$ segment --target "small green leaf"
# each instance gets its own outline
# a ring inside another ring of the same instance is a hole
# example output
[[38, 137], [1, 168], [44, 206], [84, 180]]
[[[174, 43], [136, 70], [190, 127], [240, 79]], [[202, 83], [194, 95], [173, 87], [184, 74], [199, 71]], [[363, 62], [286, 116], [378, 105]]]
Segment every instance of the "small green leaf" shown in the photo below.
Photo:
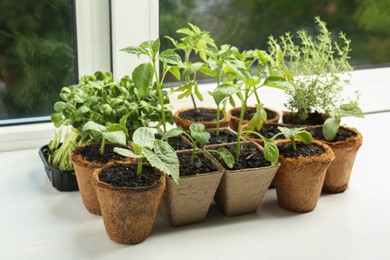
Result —
[[210, 138], [210, 134], [209, 132], [205, 130], [205, 126], [203, 124], [199, 123], [192, 123], [189, 128], [191, 133], [191, 135], [201, 147], [207, 144]]
[[181, 127], [177, 127], [172, 129], [171, 129], [164, 133], [161, 139], [162, 140], [168, 140], [169, 138], [176, 137], [182, 134], [184, 131]]
[[311, 143], [312, 141], [312, 136], [309, 132], [305, 131], [304, 131], [297, 133], [296, 136], [299, 140], [300, 139], [305, 145], [306, 143], [306, 145]]
[[195, 82], [194, 83], [194, 92], [196, 96], [198, 99], [198, 100], [203, 101], [203, 97], [199, 90], [198, 84]]
[[148, 52], [144, 49], [137, 46], [129, 46], [131, 47], [127, 47], [120, 50], [121, 51], [123, 51], [127, 53], [132, 54], [139, 56], [142, 55], [146, 55], [147, 53]]
[[133, 142], [141, 146], [142, 147], [147, 147], [151, 149], [153, 148], [155, 137], [152, 131], [147, 127], [139, 127], [134, 133], [132, 138]]
[[332, 118], [328, 118], [324, 123], [322, 129], [324, 137], [327, 141], [331, 141], [336, 137], [340, 124], [341, 120], [340, 119]]
[[354, 117], [363, 118], [364, 116], [364, 114], [360, 107], [358, 106], [357, 102], [351, 102], [347, 104], [344, 104], [340, 105], [340, 110], [342, 114], [342, 116], [350, 116]]
[[106, 131], [106, 127], [102, 125], [96, 123], [92, 121], [88, 121], [87, 124], [86, 122], [82, 128], [83, 131], [95, 131], [101, 133], [105, 131]]
[[150, 164], [154, 167], [160, 170], [167, 175], [172, 177], [176, 184], [180, 183], [179, 182], [179, 161], [176, 153], [170, 145], [164, 141], [160, 140], [155, 140], [154, 145], [154, 152], [148, 148], [144, 149], [143, 153]]
[[289, 91], [293, 91], [294, 89], [293, 85], [288, 81], [284, 78], [279, 76], [270, 76], [266, 78], [262, 85], [265, 86], [267, 86], [279, 89]]
[[220, 148], [216, 150], [212, 150], [209, 152], [214, 152], [220, 155], [222, 159], [223, 159], [225, 163], [229, 168], [233, 168], [235, 162], [235, 158], [234, 157], [230, 152], [230, 151], [225, 148]]
[[168, 69], [169, 72], [179, 81], [181, 80], [181, 76], [180, 69], [178, 66], [170, 66]]
[[154, 75], [154, 71], [153, 66], [152, 64], [148, 62], [149, 63], [144, 63], [139, 65], [133, 70], [132, 75], [133, 80], [135, 85], [138, 90], [139, 94], [143, 97], [149, 95], [149, 89], [152, 83]]
[[136, 158], [142, 158], [142, 155], [135, 154], [135, 153], [128, 149], [121, 148], [117, 147], [115, 147], [113, 151], [116, 153], [121, 155], [125, 157]]
[[54, 110], [57, 112], [59, 112], [63, 110], [66, 104], [64, 103], [66, 102], [59, 101], [55, 103], [54, 106]]
[[115, 124], [117, 123], [109, 125], [106, 127], [108, 132], [120, 131], [124, 132], [125, 135], [128, 136], [128, 130], [125, 126], [121, 124]]
[[213, 97], [216, 104], [219, 105], [224, 99], [233, 95], [239, 92], [240, 91], [238, 87], [234, 85], [228, 84], [222, 84], [213, 90]]
[[122, 131], [115, 131], [111, 132], [103, 132], [102, 134], [103, 138], [107, 139], [109, 142], [116, 143], [123, 145], [126, 145], [126, 136], [124, 132]]
[[160, 53], [159, 59], [163, 62], [168, 64], [177, 65], [181, 65], [182, 63], [182, 61], [179, 55], [171, 49], [168, 49]]
[[249, 121], [247, 125], [247, 130], [251, 131], [255, 129], [260, 130], [262, 127], [264, 121], [263, 120], [261, 114], [257, 113], [249, 120]]
[[275, 144], [274, 140], [268, 139], [264, 137], [262, 137], [262, 139], [264, 142], [264, 158], [270, 162], [272, 166], [276, 164], [278, 160], [279, 156], [279, 151], [276, 144]]

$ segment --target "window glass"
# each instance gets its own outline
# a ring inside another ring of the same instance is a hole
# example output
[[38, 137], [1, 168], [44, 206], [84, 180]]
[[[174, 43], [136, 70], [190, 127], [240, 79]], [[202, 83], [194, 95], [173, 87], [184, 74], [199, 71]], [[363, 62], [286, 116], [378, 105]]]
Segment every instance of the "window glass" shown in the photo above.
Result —
[[[340, 30], [347, 34], [347, 38], [352, 39], [351, 64], [356, 68], [385, 66], [390, 62], [390, 0], [362, 0], [358, 1], [342, 0], [309, 1], [301, 0], [294, 1], [288, 0], [271, 1], [267, 0], [160, 0], [160, 36], [168, 35], [175, 36], [176, 29], [186, 27], [189, 21], [204, 30], [209, 31], [218, 44], [228, 43], [242, 49], [266, 49], [268, 35], [279, 36], [288, 31], [294, 33], [298, 30], [303, 29], [313, 33], [316, 28], [313, 17], [318, 16], [327, 23], [329, 29], [336, 38]], [[162, 43], [163, 49], [171, 47], [170, 42], [165, 39]]]
[[77, 78], [75, 39], [76, 35], [75, 26], [75, 15], [74, 0], [0, 0], [0, 121], [0, 125], [16, 122], [33, 121], [45, 119], [52, 113], [53, 105], [58, 98], [58, 94], [62, 86], [72, 84]]

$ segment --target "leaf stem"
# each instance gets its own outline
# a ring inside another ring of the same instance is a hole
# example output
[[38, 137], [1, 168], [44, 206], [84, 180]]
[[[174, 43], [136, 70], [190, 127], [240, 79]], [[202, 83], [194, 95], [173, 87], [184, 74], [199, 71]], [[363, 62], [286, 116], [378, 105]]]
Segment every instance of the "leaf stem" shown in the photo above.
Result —
[[141, 157], [142, 158], [138, 158], [137, 163], [137, 172], [136, 176], [140, 176], [142, 173], [142, 168], [143, 158]]

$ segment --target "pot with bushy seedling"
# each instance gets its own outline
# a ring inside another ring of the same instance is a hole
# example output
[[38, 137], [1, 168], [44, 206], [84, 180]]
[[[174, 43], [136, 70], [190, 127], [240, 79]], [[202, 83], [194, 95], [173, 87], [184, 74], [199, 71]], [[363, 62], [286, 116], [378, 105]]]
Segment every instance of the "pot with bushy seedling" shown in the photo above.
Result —
[[180, 185], [175, 185], [171, 178], [168, 178], [166, 190], [164, 194], [160, 208], [163, 215], [169, 219], [170, 223], [174, 226], [196, 223], [204, 221], [214, 197], [216, 190], [225, 171], [225, 170], [214, 158], [209, 155], [212, 153], [219, 154], [228, 167], [232, 167], [234, 162], [234, 158], [230, 152], [223, 148], [211, 149], [200, 149], [197, 147], [204, 147], [207, 143], [210, 137], [210, 133], [206, 130], [204, 125], [199, 123], [195, 123], [189, 126], [189, 134], [180, 127], [172, 129], [165, 133], [162, 138], [164, 140], [176, 136], [184, 135], [193, 145], [191, 150], [177, 152], [180, 164]]
[[[175, 51], [180, 51], [184, 52], [184, 62], [179, 66], [182, 70], [182, 75], [181, 77], [185, 83], [173, 91], [181, 93], [178, 97], [179, 99], [191, 97], [193, 107], [180, 109], [175, 112], [174, 117], [176, 125], [188, 130], [190, 125], [195, 122], [201, 123], [207, 128], [214, 128], [218, 125], [222, 127], [228, 126], [229, 122], [229, 118], [226, 117], [220, 118], [220, 110], [215, 108], [207, 107], [198, 107], [196, 103], [196, 97], [199, 101], [203, 101], [203, 96], [199, 88], [197, 80], [197, 76], [199, 72], [209, 75], [211, 72], [207, 65], [208, 59], [206, 50], [211, 47], [216, 48], [214, 40], [210, 35], [209, 32], [203, 31], [198, 27], [190, 23], [189, 24], [189, 28], [183, 28], [176, 31], [177, 33], [186, 35], [178, 40], [171, 37], [165, 36], [172, 42]], [[197, 55], [197, 57], [190, 57], [193, 53]], [[195, 61], [191, 61], [191, 59], [195, 59]]]
[[342, 116], [343, 117], [351, 116], [358, 117], [364, 117], [363, 113], [356, 102], [349, 102], [351, 103], [344, 104], [330, 113], [330, 117], [324, 122], [323, 126], [316, 126], [308, 128], [314, 138], [319, 140], [331, 147], [335, 155], [335, 159], [329, 167], [325, 179], [323, 187], [323, 191], [331, 193], [338, 193], [343, 192], [347, 189], [352, 171], [353, 165], [358, 151], [362, 144], [362, 140], [363, 138], [361, 134], [357, 129], [345, 126], [340, 126]]
[[[98, 71], [91, 75], [86, 75], [80, 78], [79, 83], [61, 88], [60, 94], [61, 100], [54, 104], [55, 113], [51, 114], [51, 120], [58, 129], [50, 145], [49, 149], [45, 150], [45, 154], [49, 160], [48, 164], [52, 167], [60, 170], [64, 169], [69, 170], [74, 170], [69, 157], [70, 153], [74, 148], [86, 143], [93, 141], [89, 135], [80, 135], [83, 127], [87, 122], [91, 120], [104, 126], [112, 124], [120, 124], [126, 127], [130, 136], [134, 131], [141, 126], [146, 126], [153, 123], [158, 125], [161, 120], [160, 110], [158, 109], [159, 99], [158, 92], [154, 89], [144, 90], [148, 93], [147, 97], [142, 95], [140, 84], [135, 85], [135, 81], [126, 76], [118, 80], [114, 79], [110, 72], [104, 72]], [[139, 73], [135, 72], [133, 76], [138, 79], [136, 81], [142, 81]], [[143, 79], [148, 79], [149, 76], [145, 74]], [[165, 105], [169, 101], [164, 99]]]
[[81, 136], [88, 136], [92, 140], [91, 142], [77, 147], [70, 153], [70, 158], [74, 168], [82, 200], [85, 206], [89, 212], [100, 215], [101, 212], [95, 189], [91, 183], [91, 178], [95, 170], [112, 161], [126, 161], [130, 160], [126, 157], [121, 156], [114, 152], [114, 148], [118, 146], [126, 147], [127, 143], [127, 130], [123, 125], [117, 124], [112, 124], [106, 127], [89, 120], [80, 131]]
[[[267, 86], [283, 89], [290, 87], [289, 83], [284, 78], [277, 76], [269, 76], [264, 81], [259, 73], [252, 75], [250, 69], [239, 59], [226, 60], [225, 63], [229, 69], [232, 82], [226, 82], [216, 88], [213, 92], [213, 96], [217, 104], [219, 104], [228, 98], [232, 101], [232, 95], [236, 94], [241, 103], [240, 119], [238, 124], [237, 133], [237, 142], [232, 145], [225, 145], [228, 150], [235, 154], [235, 164], [233, 169], [226, 172], [217, 191], [215, 199], [217, 203], [226, 215], [236, 215], [256, 212], [279, 166], [277, 162], [277, 148], [273, 141], [267, 140], [264, 150], [257, 144], [253, 142], [247, 142], [241, 143], [242, 125], [249, 97], [259, 88]], [[251, 125], [256, 128], [263, 123], [262, 117], [256, 117]], [[234, 56], [240, 57], [239, 53]]]
[[276, 141], [280, 153], [279, 158], [280, 166], [275, 176], [275, 186], [279, 205], [288, 210], [296, 212], [309, 212], [315, 209], [320, 196], [326, 172], [329, 166], [334, 159], [334, 155], [331, 148], [325, 144], [316, 140], [312, 140], [311, 134], [303, 128], [294, 128], [278, 127], [287, 140]]
[[92, 180], [94, 184], [101, 207], [102, 215], [106, 231], [110, 239], [118, 243], [125, 244], [135, 244], [143, 241], [150, 235], [158, 210], [161, 198], [165, 188], [166, 182], [165, 175], [171, 176], [176, 186], [179, 182], [179, 162], [176, 153], [168, 143], [161, 140], [156, 139], [151, 129], [146, 127], [141, 127], [134, 132], [132, 139], [132, 150], [124, 148], [114, 148], [114, 151], [122, 156], [133, 158], [133, 162], [111, 163], [95, 171]]
[[287, 91], [288, 99], [285, 105], [290, 111], [283, 113], [283, 118], [282, 122], [288, 124], [311, 125], [320, 125], [328, 118], [329, 112], [333, 110], [342, 102], [343, 94], [344, 89], [348, 86], [350, 79], [350, 71], [353, 69], [349, 63], [350, 43], [345, 34], [340, 31], [339, 38], [340, 42], [332, 39], [331, 34], [327, 28], [325, 22], [321, 21], [319, 17], [315, 17], [315, 21], [318, 26], [319, 32], [315, 37], [310, 36], [308, 32], [301, 30], [297, 32], [298, 44], [290, 33], [286, 33], [277, 40], [271, 36], [269, 39], [270, 65], [288, 76], [293, 81], [294, 89]]

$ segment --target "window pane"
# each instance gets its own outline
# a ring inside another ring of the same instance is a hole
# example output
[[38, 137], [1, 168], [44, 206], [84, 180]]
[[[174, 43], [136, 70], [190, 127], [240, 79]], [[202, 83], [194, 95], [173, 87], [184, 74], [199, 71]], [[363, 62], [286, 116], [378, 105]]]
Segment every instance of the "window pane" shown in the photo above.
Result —
[[[359, 1], [341, 0], [310, 1], [300, 0], [295, 1], [287, 0], [271, 1], [267, 0], [160, 0], [160, 36], [168, 35], [175, 36], [176, 29], [186, 27], [189, 21], [204, 30], [209, 31], [218, 44], [231, 44], [241, 49], [265, 49], [268, 35], [278, 36], [288, 31], [294, 34], [297, 30], [305, 29], [309, 32], [315, 30], [314, 16], [319, 16], [328, 24], [328, 28], [336, 38], [340, 30], [346, 33], [348, 38], [352, 40], [351, 64], [358, 68], [369, 66], [382, 66], [390, 63], [390, 0], [363, 0]], [[165, 39], [162, 43], [163, 48], [172, 47]]]
[[12, 122], [31, 121], [47, 118], [53, 111], [53, 103], [58, 100], [59, 91], [62, 87], [74, 83], [77, 77], [75, 42], [76, 35], [74, 23], [75, 10], [74, 5], [74, 0], [17, 0], [0, 0], [0, 121], [0, 125]]

